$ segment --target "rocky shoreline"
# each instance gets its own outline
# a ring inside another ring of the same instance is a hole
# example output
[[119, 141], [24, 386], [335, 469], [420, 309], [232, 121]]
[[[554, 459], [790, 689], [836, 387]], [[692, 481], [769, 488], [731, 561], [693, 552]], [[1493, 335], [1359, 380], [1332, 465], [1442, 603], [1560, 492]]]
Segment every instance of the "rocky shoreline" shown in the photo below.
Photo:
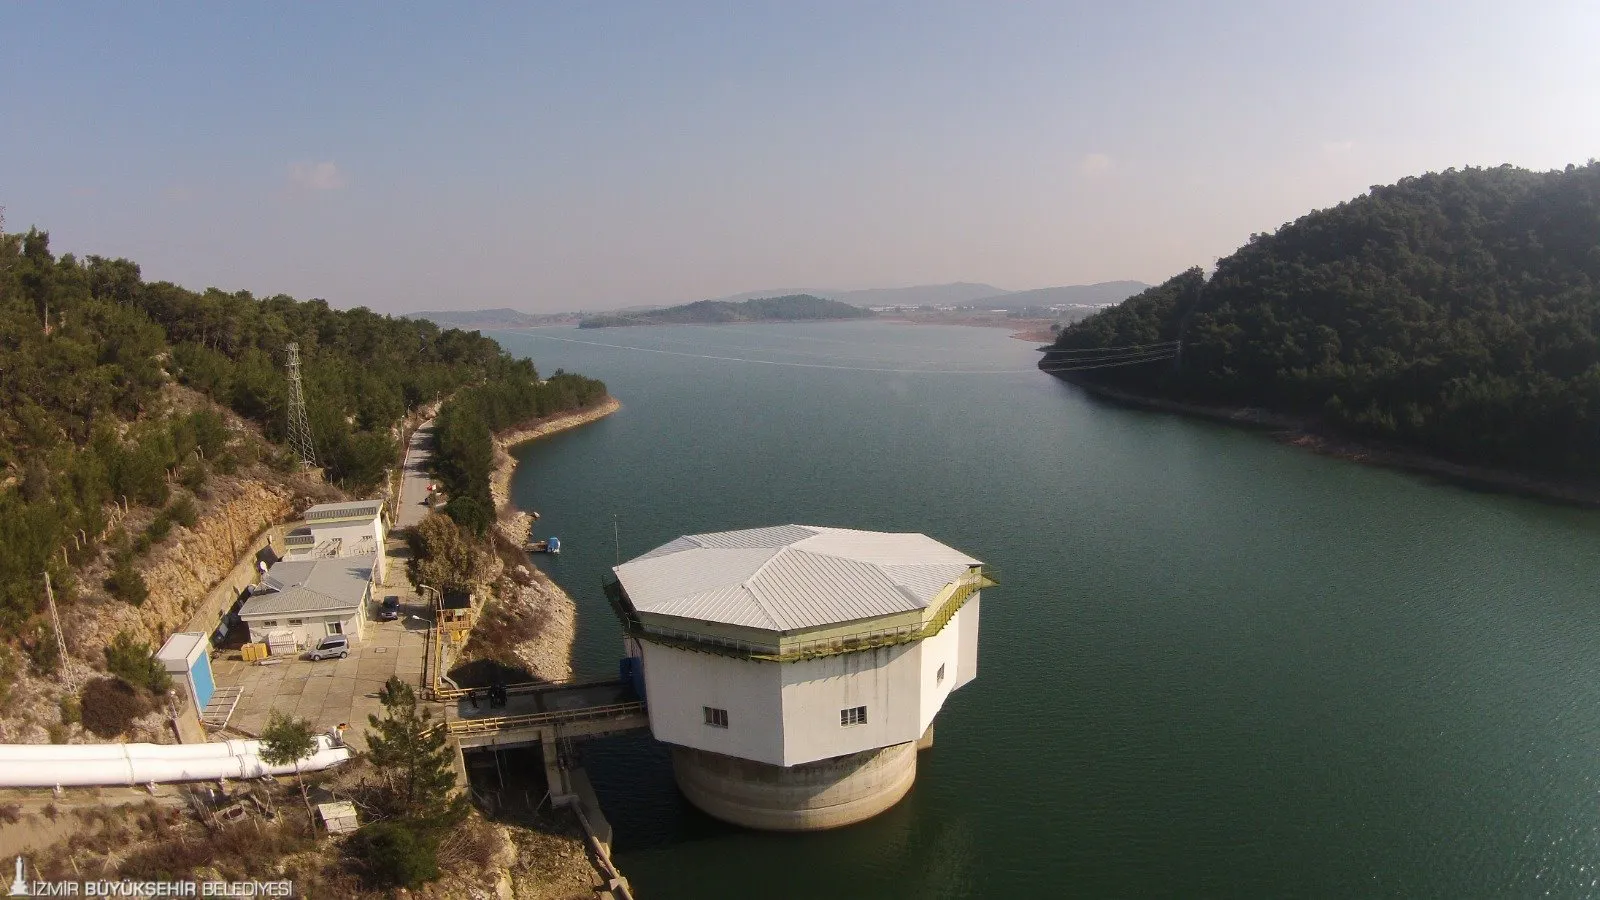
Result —
[[1318, 426], [1314, 420], [1252, 408], [1220, 407], [1186, 403], [1121, 390], [1070, 377], [1056, 375], [1097, 397], [1132, 407], [1181, 414], [1219, 422], [1270, 431], [1275, 440], [1327, 456], [1419, 474], [1467, 487], [1523, 496], [1588, 508], [1600, 508], [1600, 484], [1548, 478], [1490, 467], [1453, 462], [1408, 448], [1336, 434]]
[[[510, 596], [502, 595], [502, 602], [524, 607], [537, 613], [543, 623], [538, 636], [517, 645], [513, 652], [537, 678], [549, 681], [564, 681], [572, 678], [572, 649], [576, 634], [576, 607], [571, 597], [518, 550], [527, 577], [511, 579]], [[501, 538], [512, 546], [520, 548], [526, 543], [533, 520], [531, 514], [513, 507], [510, 496], [510, 480], [517, 464], [509, 450], [534, 440], [594, 422], [621, 409], [620, 401], [608, 396], [598, 404], [566, 414], [547, 418], [496, 434], [494, 467], [490, 477], [490, 488], [497, 514], [496, 531]]]

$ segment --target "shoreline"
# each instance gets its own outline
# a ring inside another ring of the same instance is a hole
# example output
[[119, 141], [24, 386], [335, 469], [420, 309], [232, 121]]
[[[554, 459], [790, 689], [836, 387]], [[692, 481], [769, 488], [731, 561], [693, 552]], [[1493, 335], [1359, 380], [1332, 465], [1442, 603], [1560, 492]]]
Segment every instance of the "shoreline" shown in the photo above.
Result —
[[1313, 419], [1277, 413], [1254, 407], [1221, 407], [1167, 400], [1058, 375], [1061, 380], [1080, 388], [1093, 397], [1131, 407], [1188, 416], [1235, 426], [1267, 431], [1278, 442], [1329, 457], [1425, 476], [1470, 489], [1508, 494], [1584, 508], [1600, 508], [1600, 483], [1553, 479], [1485, 466], [1454, 462], [1405, 447], [1340, 434], [1318, 426]]
[[513, 546], [528, 574], [528, 585], [519, 582], [514, 595], [502, 599], [530, 606], [544, 613], [544, 626], [536, 637], [517, 646], [515, 652], [535, 676], [546, 681], [566, 681], [572, 678], [572, 654], [576, 636], [576, 604], [568, 594], [533, 563], [524, 547], [533, 518], [529, 513], [516, 509], [510, 498], [510, 481], [516, 467], [516, 461], [509, 451], [532, 441], [594, 422], [619, 410], [621, 403], [610, 395], [593, 406], [514, 427], [494, 435], [494, 466], [490, 475], [490, 490], [495, 506], [497, 535]]

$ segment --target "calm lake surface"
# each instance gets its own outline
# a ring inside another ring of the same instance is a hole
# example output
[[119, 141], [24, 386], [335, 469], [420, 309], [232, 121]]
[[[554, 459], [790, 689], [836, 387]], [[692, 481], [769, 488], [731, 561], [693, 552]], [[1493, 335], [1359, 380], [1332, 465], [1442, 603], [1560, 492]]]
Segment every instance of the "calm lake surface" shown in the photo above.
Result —
[[911, 795], [883, 817], [840, 831], [793, 837], [740, 831], [697, 813], [675, 792], [666, 755], [644, 736], [590, 743], [583, 752], [615, 829], [619, 863], [643, 898], [1146, 896], [1595, 896], [1600, 885], [1600, 515], [1477, 492], [1285, 448], [1262, 434], [1102, 404], [1035, 370], [1034, 346], [990, 329], [870, 323], [516, 331], [494, 335], [512, 352], [603, 379], [625, 406], [608, 420], [523, 448], [513, 494], [564, 547], [547, 569], [579, 602], [579, 674], [614, 673], [621, 643], [599, 583], [616, 558], [614, 515], [625, 560], [682, 534], [792, 523], [923, 532], [988, 562], [1002, 585], [985, 593], [978, 678], [946, 703]]

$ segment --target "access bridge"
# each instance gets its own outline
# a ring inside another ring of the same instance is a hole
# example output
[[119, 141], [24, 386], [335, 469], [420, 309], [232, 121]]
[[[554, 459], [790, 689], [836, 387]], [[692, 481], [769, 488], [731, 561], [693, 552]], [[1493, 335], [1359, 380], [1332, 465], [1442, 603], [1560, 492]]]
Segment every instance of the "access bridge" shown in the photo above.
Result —
[[505, 706], [490, 706], [487, 690], [451, 689], [437, 692], [436, 699], [444, 703], [446, 728], [462, 750], [505, 749], [649, 728], [645, 704], [639, 700], [628, 683], [617, 679], [589, 679], [558, 683], [509, 685]]

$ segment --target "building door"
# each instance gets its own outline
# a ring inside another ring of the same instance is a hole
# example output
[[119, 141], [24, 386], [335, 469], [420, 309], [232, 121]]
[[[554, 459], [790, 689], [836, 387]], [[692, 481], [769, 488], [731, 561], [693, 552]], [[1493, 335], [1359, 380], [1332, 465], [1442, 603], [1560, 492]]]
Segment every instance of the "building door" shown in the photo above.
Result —
[[342, 622], [336, 621], [329, 621], [326, 625], [327, 634], [330, 636], [343, 634]]

